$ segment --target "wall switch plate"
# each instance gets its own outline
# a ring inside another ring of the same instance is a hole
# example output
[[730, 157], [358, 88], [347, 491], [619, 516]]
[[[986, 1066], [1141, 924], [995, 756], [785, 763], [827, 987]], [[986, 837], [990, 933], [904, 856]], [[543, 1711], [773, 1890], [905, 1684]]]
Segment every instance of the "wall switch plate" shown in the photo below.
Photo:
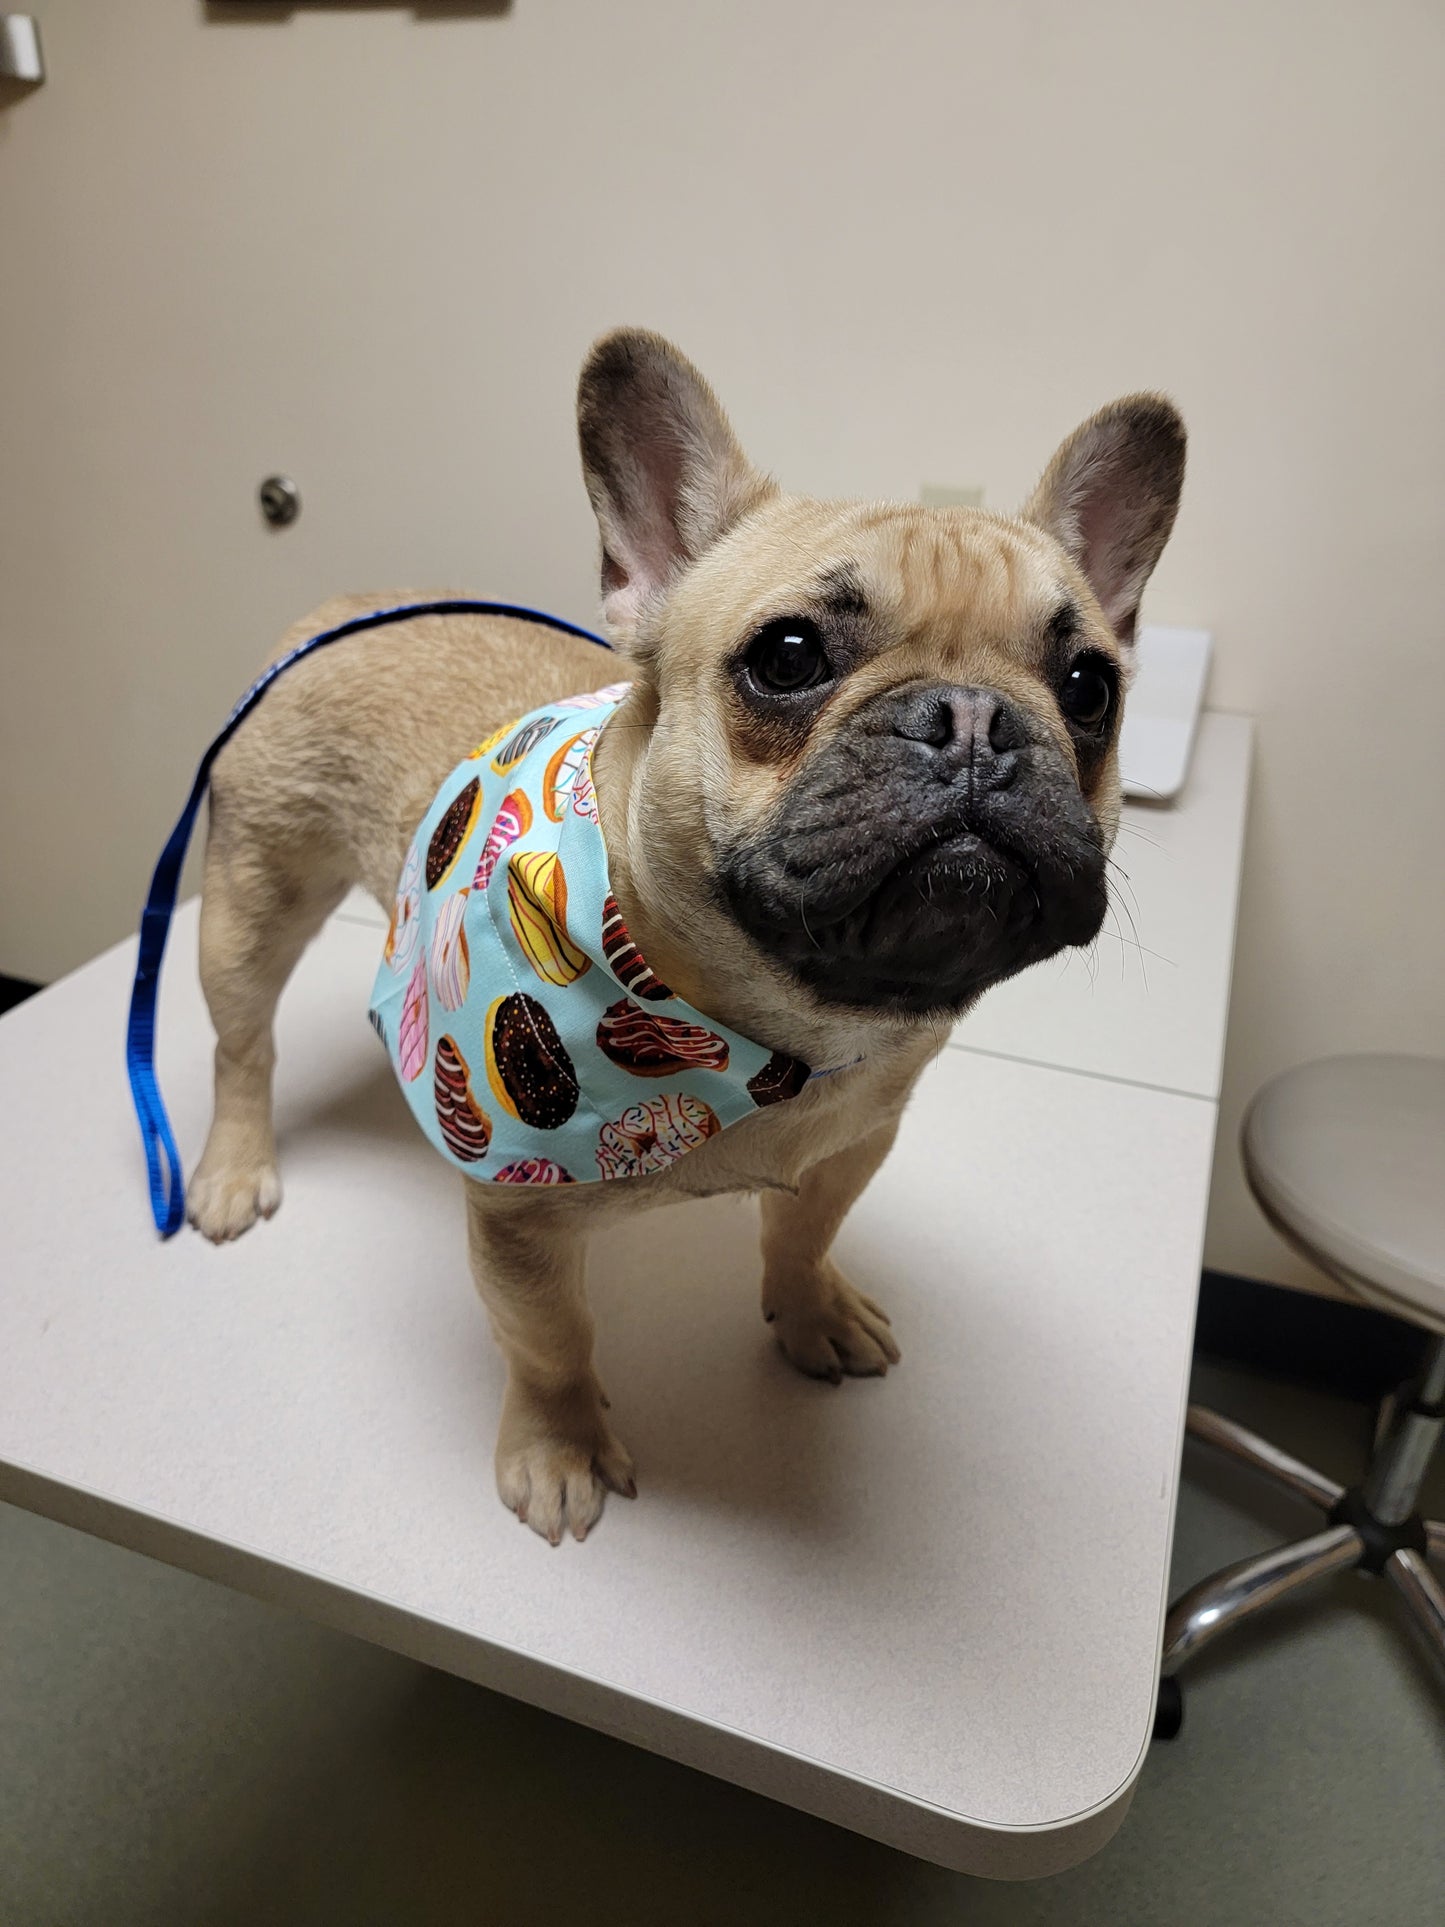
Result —
[[946, 485], [925, 483], [921, 486], [919, 500], [922, 505], [933, 508], [955, 507], [982, 508], [984, 503], [984, 485]]
[[0, 14], [0, 77], [39, 86], [45, 76], [37, 24], [31, 15], [15, 13]]

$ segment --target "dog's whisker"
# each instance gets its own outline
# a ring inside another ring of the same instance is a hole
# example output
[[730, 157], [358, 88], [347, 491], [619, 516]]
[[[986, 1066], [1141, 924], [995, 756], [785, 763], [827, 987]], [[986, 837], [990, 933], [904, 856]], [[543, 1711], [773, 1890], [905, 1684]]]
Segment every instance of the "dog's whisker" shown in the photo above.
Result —
[[1157, 850], [1168, 854], [1167, 846], [1158, 839], [1151, 836], [1133, 824], [1121, 821], [1118, 826], [1119, 833], [1129, 835]]
[[1136, 951], [1143, 958], [1150, 958], [1170, 968], [1176, 968], [1176, 961], [1165, 954], [1141, 944], [1136, 937], [1126, 936], [1118, 929], [1110, 929], [1106, 926], [1100, 930], [1089, 950], [1093, 951], [1096, 945], [1106, 937]]
[[799, 912], [804, 932], [815, 949], [821, 951], [821, 946], [808, 925], [804, 895], [805, 885], [800, 884], [799, 893]]

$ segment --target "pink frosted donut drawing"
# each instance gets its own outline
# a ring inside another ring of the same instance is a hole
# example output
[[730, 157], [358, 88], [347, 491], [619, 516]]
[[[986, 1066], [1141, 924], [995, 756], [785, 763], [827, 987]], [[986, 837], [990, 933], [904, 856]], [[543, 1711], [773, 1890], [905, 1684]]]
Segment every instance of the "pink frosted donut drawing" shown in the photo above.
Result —
[[405, 994], [398, 1035], [398, 1064], [403, 1080], [411, 1082], [420, 1074], [426, 1063], [428, 1051], [428, 998], [425, 959], [419, 956]]
[[717, 1116], [704, 1101], [684, 1093], [671, 1093], [626, 1109], [621, 1116], [601, 1127], [596, 1157], [603, 1180], [635, 1177], [662, 1170], [721, 1130]]
[[531, 804], [523, 791], [513, 791], [506, 796], [499, 807], [484, 844], [471, 887], [484, 892], [490, 882], [499, 861], [510, 845], [530, 828], [533, 818]]
[[421, 859], [419, 849], [415, 841], [408, 850], [398, 885], [384, 952], [385, 961], [397, 975], [405, 975], [411, 967], [418, 941], [418, 923], [421, 895]]
[[595, 691], [580, 694], [549, 705], [553, 711], [571, 711], [591, 708], [610, 703], [615, 704], [623, 700], [633, 686], [631, 681], [610, 683]]
[[470, 981], [470, 957], [464, 919], [469, 891], [464, 888], [447, 899], [436, 914], [430, 946], [430, 967], [432, 988], [442, 1009], [451, 1012], [460, 1009], [466, 998]]
[[572, 1184], [575, 1180], [560, 1164], [545, 1158], [536, 1157], [515, 1160], [493, 1173], [493, 1182], [538, 1185]]

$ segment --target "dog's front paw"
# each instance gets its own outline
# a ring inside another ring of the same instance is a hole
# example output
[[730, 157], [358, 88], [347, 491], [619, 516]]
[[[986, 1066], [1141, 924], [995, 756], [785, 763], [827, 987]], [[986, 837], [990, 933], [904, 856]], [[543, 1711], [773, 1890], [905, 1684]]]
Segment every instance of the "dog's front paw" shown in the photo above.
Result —
[[273, 1160], [235, 1161], [212, 1157], [208, 1150], [186, 1188], [186, 1211], [189, 1222], [206, 1237], [217, 1243], [238, 1238], [260, 1218], [270, 1218], [280, 1206], [282, 1190], [278, 1168]]
[[886, 1312], [873, 1300], [855, 1289], [831, 1263], [827, 1263], [811, 1278], [764, 1282], [763, 1311], [785, 1356], [802, 1373], [839, 1384], [844, 1376], [881, 1376], [902, 1358]]
[[568, 1530], [581, 1542], [601, 1515], [608, 1490], [630, 1499], [637, 1495], [632, 1459], [605, 1421], [601, 1391], [594, 1383], [582, 1391], [561, 1397], [546, 1397], [510, 1384], [506, 1395], [496, 1457], [497, 1490], [504, 1503], [528, 1526], [555, 1546]]

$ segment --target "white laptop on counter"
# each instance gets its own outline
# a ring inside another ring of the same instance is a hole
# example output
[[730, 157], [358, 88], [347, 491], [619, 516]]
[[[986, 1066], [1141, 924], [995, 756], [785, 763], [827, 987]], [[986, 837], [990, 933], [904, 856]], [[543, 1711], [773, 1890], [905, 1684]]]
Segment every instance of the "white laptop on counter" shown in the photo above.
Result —
[[1142, 626], [1137, 634], [1138, 669], [1128, 695], [1120, 748], [1121, 783], [1125, 796], [1156, 802], [1173, 801], [1185, 783], [1206, 685], [1212, 641], [1209, 631], [1161, 626]]

